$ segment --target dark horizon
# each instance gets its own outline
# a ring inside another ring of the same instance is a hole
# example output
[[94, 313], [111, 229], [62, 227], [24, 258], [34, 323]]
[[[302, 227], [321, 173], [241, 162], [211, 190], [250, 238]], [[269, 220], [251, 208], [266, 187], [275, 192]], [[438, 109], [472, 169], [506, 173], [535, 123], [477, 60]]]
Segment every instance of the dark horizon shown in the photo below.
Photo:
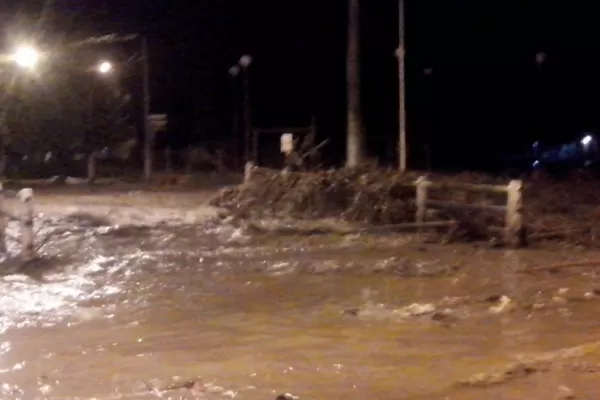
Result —
[[[535, 140], [550, 143], [576, 137], [585, 131], [599, 131], [599, 59], [595, 53], [592, 6], [563, 7], [537, 1], [484, 3], [468, 0], [455, 2], [406, 0], [407, 98], [409, 166], [419, 165], [424, 143], [431, 143], [434, 165], [440, 167], [485, 166], [487, 160], [501, 152], [527, 150]], [[345, 69], [347, 1], [336, 0], [324, 5], [313, 0], [286, 4], [273, 1], [209, 0], [185, 3], [181, 2], [131, 0], [127, 3], [91, 1], [84, 6], [73, 0], [53, 1], [44, 21], [52, 31], [74, 36], [111, 33], [146, 32], [151, 46], [152, 112], [167, 112], [170, 117], [170, 133], [175, 146], [231, 137], [231, 78], [226, 71], [244, 52], [252, 55], [255, 61], [251, 67], [251, 89], [254, 125], [263, 127], [307, 124], [315, 115], [320, 137], [332, 139], [326, 153], [338, 164], [345, 156]], [[397, 1], [372, 3], [361, 1], [362, 103], [369, 153], [388, 163], [395, 160], [397, 128], [397, 64], [394, 54], [398, 41]], [[535, 63], [536, 52], [547, 53], [540, 82]], [[2, 20], [11, 19], [18, 8], [6, 6], [0, 13]], [[544, 109], [540, 135], [536, 132], [536, 117], [540, 103]], [[39, 13], [40, 4], [28, 6], [24, 13]], [[426, 68], [432, 68], [432, 75], [423, 74]]]

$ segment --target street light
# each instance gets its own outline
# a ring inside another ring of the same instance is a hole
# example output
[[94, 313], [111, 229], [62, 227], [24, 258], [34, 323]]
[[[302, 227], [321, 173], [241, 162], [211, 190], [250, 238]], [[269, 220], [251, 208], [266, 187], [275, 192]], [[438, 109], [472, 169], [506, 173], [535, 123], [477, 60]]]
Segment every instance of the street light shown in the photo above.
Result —
[[587, 150], [592, 142], [593, 142], [593, 136], [589, 135], [585, 135], [580, 141], [581, 145]]
[[146, 37], [139, 34], [120, 35], [114, 34], [102, 35], [104, 36], [90, 37], [77, 42], [70, 43], [68, 47], [75, 48], [93, 45], [103, 45], [130, 42], [137, 40], [141, 40], [141, 55], [139, 59], [142, 67], [143, 114], [144, 118], [143, 124], [144, 138], [144, 179], [149, 182], [152, 174], [153, 158], [152, 152], [154, 141], [154, 136], [149, 122], [150, 114], [151, 97], [150, 88], [150, 75], [148, 49], [148, 43]]
[[21, 67], [31, 69], [35, 67], [39, 60], [40, 56], [39, 52], [33, 48], [28, 46], [24, 46], [17, 48], [13, 56], [13, 60]]
[[97, 71], [101, 74], [105, 75], [110, 73], [113, 72], [114, 68], [113, 64], [107, 61], [102, 61], [104, 62], [99, 63], [97, 67]]
[[[231, 76], [236, 77], [242, 72], [243, 76], [244, 92], [244, 152], [246, 162], [250, 161], [251, 156], [250, 149], [250, 143], [252, 134], [251, 107], [250, 102], [248, 69], [253, 61], [253, 59], [251, 55], [246, 54], [241, 56], [237, 63], [230, 68], [228, 72]], [[256, 153], [253, 157], [257, 157]]]

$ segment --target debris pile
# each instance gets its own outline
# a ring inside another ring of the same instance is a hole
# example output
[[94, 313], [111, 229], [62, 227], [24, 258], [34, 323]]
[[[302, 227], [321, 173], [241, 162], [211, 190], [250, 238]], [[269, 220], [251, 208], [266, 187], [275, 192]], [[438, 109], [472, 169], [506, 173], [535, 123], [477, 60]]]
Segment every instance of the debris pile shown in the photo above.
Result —
[[[394, 170], [366, 168], [332, 170], [313, 172], [285, 172], [255, 167], [250, 180], [246, 184], [224, 190], [212, 201], [212, 205], [220, 207], [236, 218], [254, 220], [268, 218], [288, 220], [314, 220], [326, 218], [336, 218], [361, 226], [390, 226], [415, 222], [416, 213], [414, 181], [423, 173], [413, 172], [400, 175]], [[559, 181], [547, 179], [526, 181], [524, 187], [523, 214], [530, 242], [549, 240], [588, 245], [600, 245], [600, 182], [571, 179]], [[493, 231], [490, 227], [503, 227], [505, 215], [496, 211], [454, 207], [448, 208], [437, 207], [427, 210], [427, 221], [453, 220], [458, 224], [452, 230], [452, 239], [488, 239], [498, 236], [498, 230]], [[427, 199], [456, 203], [503, 205], [507, 202], [504, 194], [442, 189], [431, 189]], [[461, 173], [453, 175], [429, 174], [430, 181], [444, 183], [507, 184], [510, 179], [475, 173]]]
[[415, 209], [414, 200], [415, 190], [412, 184], [417, 177], [415, 174], [399, 175], [392, 171], [370, 170], [333, 170], [310, 173], [300, 172], [292, 172], [283, 174], [279, 171], [257, 168], [252, 173], [252, 180], [245, 185], [227, 189], [214, 199], [212, 204], [226, 209], [238, 218], [262, 218], [273, 217], [285, 219], [293, 218], [302, 219], [340, 218], [349, 221], [366, 224], [393, 224], [403, 222], [414, 221]]

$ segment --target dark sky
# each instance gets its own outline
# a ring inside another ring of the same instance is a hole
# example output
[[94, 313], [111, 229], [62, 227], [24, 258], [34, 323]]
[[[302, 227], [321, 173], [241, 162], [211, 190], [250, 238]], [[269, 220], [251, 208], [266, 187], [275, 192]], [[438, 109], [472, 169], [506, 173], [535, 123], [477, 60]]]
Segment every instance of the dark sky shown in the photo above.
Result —
[[[556, 2], [525, 0], [407, 0], [407, 87], [408, 131], [412, 160], [418, 161], [424, 144], [428, 142], [439, 165], [484, 161], [499, 151], [526, 148], [536, 139], [548, 142], [574, 137], [587, 130], [598, 130], [600, 123], [598, 32], [595, 9], [592, 2]], [[56, 31], [75, 36], [95, 33], [147, 31], [152, 51], [153, 112], [169, 112], [173, 137], [180, 142], [214, 140], [230, 135], [232, 82], [226, 71], [244, 52], [254, 56], [251, 87], [255, 124], [261, 126], [306, 124], [315, 114], [320, 136], [332, 138], [330, 152], [343, 154], [343, 136], [345, 128], [345, 65], [347, 1], [343, 0], [306, 0], [299, 2], [264, 0], [57, 0], [45, 2]], [[397, 64], [393, 53], [397, 45], [397, 1], [362, 0], [363, 107], [370, 152], [383, 158], [393, 158], [397, 133]], [[0, 11], [2, 17], [12, 17], [17, 10], [38, 11], [41, 3], [6, 1]], [[542, 76], [537, 75], [534, 57], [539, 50], [548, 53]], [[538, 106], [543, 105], [542, 134], [535, 133], [535, 117]], [[430, 77], [422, 73], [425, 67], [434, 69]]]

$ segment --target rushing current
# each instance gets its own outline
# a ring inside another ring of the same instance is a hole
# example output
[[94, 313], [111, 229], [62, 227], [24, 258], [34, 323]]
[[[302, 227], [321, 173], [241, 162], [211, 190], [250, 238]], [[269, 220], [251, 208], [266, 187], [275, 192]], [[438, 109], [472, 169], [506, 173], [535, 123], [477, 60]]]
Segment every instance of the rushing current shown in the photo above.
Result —
[[[550, 399], [573, 382], [587, 388], [586, 398], [600, 398], [596, 382], [562, 372], [479, 389], [461, 387], [457, 382], [515, 359], [520, 354], [578, 345], [600, 337], [595, 294], [597, 279], [593, 272], [539, 276], [519, 273], [518, 269], [557, 258], [556, 252], [485, 250], [472, 246], [425, 246], [404, 238], [357, 236], [302, 236], [252, 233], [239, 227], [210, 221], [195, 224], [135, 223], [128, 221], [105, 221], [92, 215], [40, 217], [37, 223], [40, 260], [22, 267], [18, 262], [18, 225], [10, 223], [9, 255], [4, 259], [0, 281], [0, 399], [218, 399], [273, 400], [279, 395], [302, 399], [396, 399]], [[511, 312], [501, 309], [510, 301], [520, 306]], [[567, 293], [582, 301], [571, 301]]]

